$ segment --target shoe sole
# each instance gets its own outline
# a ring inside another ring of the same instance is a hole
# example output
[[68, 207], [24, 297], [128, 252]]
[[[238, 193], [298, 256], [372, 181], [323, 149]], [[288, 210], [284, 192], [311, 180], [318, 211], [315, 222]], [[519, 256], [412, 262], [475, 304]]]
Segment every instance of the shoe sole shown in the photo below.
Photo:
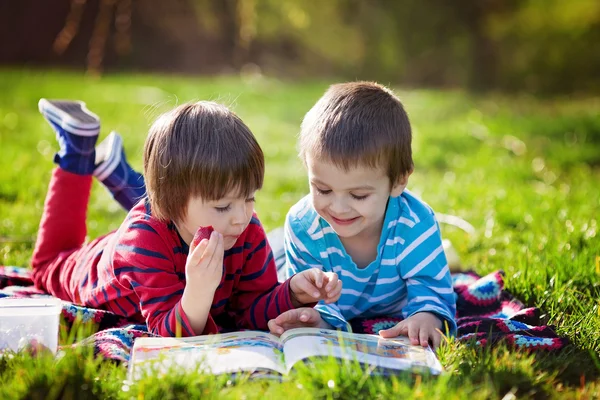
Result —
[[98, 148], [102, 146], [106, 146], [108, 147], [106, 159], [97, 166], [93, 172], [93, 175], [97, 177], [101, 181], [107, 178], [116, 168], [120, 164], [122, 155], [122, 148], [123, 148], [121, 136], [117, 132], [113, 131], [98, 145]]
[[99, 117], [86, 108], [85, 103], [80, 101], [58, 100], [49, 100], [42, 98], [38, 104], [39, 110], [45, 118], [58, 125], [68, 132], [75, 135], [87, 137], [96, 136], [99, 134], [100, 122]]

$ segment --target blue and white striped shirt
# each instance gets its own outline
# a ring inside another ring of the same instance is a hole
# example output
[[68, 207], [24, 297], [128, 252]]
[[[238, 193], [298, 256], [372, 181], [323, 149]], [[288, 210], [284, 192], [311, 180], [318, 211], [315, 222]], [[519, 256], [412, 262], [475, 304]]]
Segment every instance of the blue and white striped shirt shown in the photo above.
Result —
[[342, 294], [337, 302], [329, 305], [321, 302], [315, 307], [321, 314], [322, 318], [335, 328], [350, 330], [348, 321], [356, 317], [367, 318], [379, 316], [399, 316], [406, 318], [418, 312], [432, 312], [447, 322], [451, 335], [456, 331], [455, 315], [456, 309], [455, 298], [450, 274], [442, 243], [439, 227], [431, 208], [407, 190], [400, 195], [389, 199], [377, 252], [377, 258], [364, 268], [358, 268], [344, 248], [340, 239], [325, 219], [319, 217], [308, 195], [292, 207], [287, 216], [285, 226], [285, 250], [288, 276], [303, 270], [316, 267], [328, 272], [335, 271], [343, 282]]

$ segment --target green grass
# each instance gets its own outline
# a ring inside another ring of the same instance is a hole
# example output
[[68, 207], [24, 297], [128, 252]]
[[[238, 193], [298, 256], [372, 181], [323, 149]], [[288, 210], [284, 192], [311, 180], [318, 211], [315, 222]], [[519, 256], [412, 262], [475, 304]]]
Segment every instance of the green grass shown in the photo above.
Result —
[[[529, 97], [473, 97], [461, 92], [397, 90], [413, 122], [416, 171], [408, 186], [439, 212], [461, 216], [477, 228], [473, 236], [451, 226], [442, 225], [444, 236], [452, 240], [466, 266], [482, 274], [499, 269], [506, 271], [506, 287], [528, 305], [542, 308], [544, 319], [572, 342], [567, 349], [557, 354], [528, 354], [503, 348], [481, 349], [452, 342], [438, 352], [448, 374], [438, 379], [393, 378], [371, 378], [362, 371], [329, 363], [313, 369], [300, 369], [288, 383], [244, 382], [233, 384], [224, 379], [194, 374], [182, 376], [175, 374], [164, 379], [149, 378], [137, 384], [126, 383], [126, 368], [69, 350], [57, 361], [47, 357], [31, 358], [25, 355], [0, 360], [0, 398], [62, 397], [67, 398], [159, 398], [192, 397], [235, 398], [391, 398], [395, 397], [440, 398], [503, 398], [508, 392], [520, 397], [592, 398], [600, 395], [600, 275], [596, 269], [600, 259], [599, 213], [600, 196], [600, 98], [569, 98], [542, 100]], [[234, 77], [196, 79], [146, 75], [116, 75], [95, 79], [72, 73], [0, 70], [0, 264], [26, 266], [31, 255], [56, 146], [52, 131], [36, 111], [39, 97], [82, 99], [103, 118], [102, 138], [114, 128], [123, 135], [128, 156], [133, 165], [140, 169], [143, 142], [149, 124], [160, 113], [181, 102], [197, 99], [213, 99], [231, 106], [250, 126], [265, 151], [267, 162], [265, 186], [257, 197], [257, 211], [267, 230], [282, 225], [287, 209], [307, 191], [304, 169], [296, 157], [295, 138], [303, 115], [327, 87], [328, 82], [287, 83], [268, 79], [245, 80]], [[95, 183], [89, 213], [89, 234], [91, 238], [119, 226], [124, 214], [104, 189]]]

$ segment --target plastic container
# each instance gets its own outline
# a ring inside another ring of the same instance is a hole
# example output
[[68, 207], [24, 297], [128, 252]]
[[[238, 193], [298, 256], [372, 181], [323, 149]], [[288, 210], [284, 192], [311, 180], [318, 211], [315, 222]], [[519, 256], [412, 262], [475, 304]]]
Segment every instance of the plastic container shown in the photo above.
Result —
[[48, 350], [55, 354], [57, 352], [58, 344], [59, 320], [62, 308], [62, 303], [60, 299], [50, 297], [46, 298], [0, 298], [0, 353], [7, 351], [34, 350]]

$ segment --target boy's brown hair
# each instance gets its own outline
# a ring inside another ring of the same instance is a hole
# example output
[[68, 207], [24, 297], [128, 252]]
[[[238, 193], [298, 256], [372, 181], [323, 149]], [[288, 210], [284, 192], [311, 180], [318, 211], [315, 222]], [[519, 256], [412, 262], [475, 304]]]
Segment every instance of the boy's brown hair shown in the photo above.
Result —
[[317, 159], [326, 160], [347, 171], [350, 167], [363, 166], [374, 168], [384, 167], [393, 185], [413, 169], [411, 142], [412, 137], [409, 119], [400, 101], [390, 89], [373, 82], [351, 82], [332, 85], [305, 116], [302, 123], [299, 144], [300, 156], [305, 162], [307, 154]]
[[144, 176], [153, 216], [162, 220], [181, 220], [186, 217], [187, 203], [191, 197], [199, 197], [207, 201], [221, 199], [234, 189], [240, 196], [247, 196], [262, 187], [264, 175], [264, 155], [253, 134], [240, 118], [225, 106], [213, 102], [201, 101], [196, 103], [183, 104], [159, 117], [150, 128], [144, 147]]

